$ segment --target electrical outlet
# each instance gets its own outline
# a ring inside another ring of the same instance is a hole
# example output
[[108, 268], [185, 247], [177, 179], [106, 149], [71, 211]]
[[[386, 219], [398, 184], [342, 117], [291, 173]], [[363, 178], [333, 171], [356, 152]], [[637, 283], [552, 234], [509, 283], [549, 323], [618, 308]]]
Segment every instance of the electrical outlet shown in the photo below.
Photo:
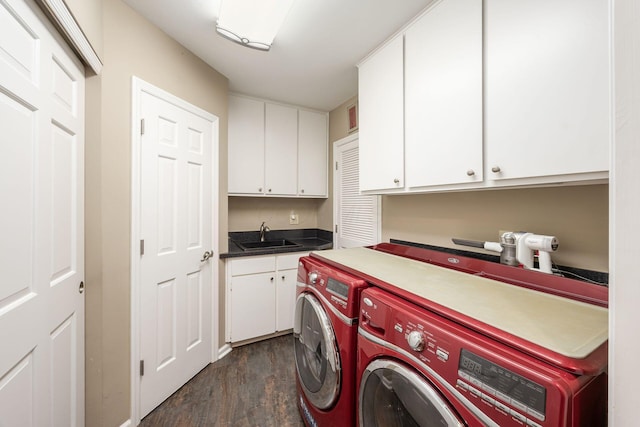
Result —
[[298, 214], [292, 211], [289, 216], [289, 221], [290, 225], [295, 225], [299, 224], [299, 219]]

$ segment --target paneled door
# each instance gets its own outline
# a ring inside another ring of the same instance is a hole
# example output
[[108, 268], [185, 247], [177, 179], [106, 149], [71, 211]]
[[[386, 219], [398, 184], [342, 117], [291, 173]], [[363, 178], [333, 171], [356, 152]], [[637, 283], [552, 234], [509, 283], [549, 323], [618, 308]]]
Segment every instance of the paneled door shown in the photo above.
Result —
[[84, 78], [83, 68], [32, 0], [0, 0], [0, 195], [3, 207], [0, 213], [0, 356], [0, 426], [84, 426], [84, 420]]
[[359, 176], [359, 141], [357, 133], [334, 143], [334, 159], [335, 163], [334, 176], [334, 248], [346, 248], [371, 245], [380, 242], [381, 237], [380, 214], [380, 196], [364, 195], [360, 193]]
[[140, 346], [141, 365], [140, 390], [140, 414], [142, 418], [212, 361], [212, 264], [217, 262], [217, 254], [212, 254], [212, 226], [213, 163], [212, 159], [214, 125], [211, 120], [153, 93], [142, 91], [140, 98], [140, 109], [144, 124], [140, 142], [141, 170], [140, 227], [141, 239], [140, 272]]

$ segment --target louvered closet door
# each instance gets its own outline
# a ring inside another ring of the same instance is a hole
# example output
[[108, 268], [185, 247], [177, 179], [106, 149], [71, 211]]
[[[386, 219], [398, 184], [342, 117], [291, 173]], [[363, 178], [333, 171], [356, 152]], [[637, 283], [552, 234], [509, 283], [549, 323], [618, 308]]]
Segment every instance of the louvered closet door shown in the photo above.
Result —
[[334, 158], [336, 162], [336, 168], [334, 176], [335, 212], [334, 218], [336, 222], [334, 243], [337, 248], [345, 248], [370, 245], [380, 242], [379, 207], [379, 196], [360, 195], [359, 186], [359, 151], [357, 138], [349, 137], [336, 143], [334, 150]]

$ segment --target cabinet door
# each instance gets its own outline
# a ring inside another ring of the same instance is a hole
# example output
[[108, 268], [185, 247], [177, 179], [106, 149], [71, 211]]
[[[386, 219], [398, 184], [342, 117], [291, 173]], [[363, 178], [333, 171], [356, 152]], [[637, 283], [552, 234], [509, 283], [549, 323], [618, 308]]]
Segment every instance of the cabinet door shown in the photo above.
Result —
[[485, 0], [485, 14], [486, 130], [485, 137], [487, 165], [486, 179], [521, 178], [608, 171], [610, 103], [609, 98], [609, 17], [607, 0], [560, 0], [549, 2], [526, 0]]
[[231, 302], [230, 307], [230, 318], [231, 342], [237, 342], [275, 332], [276, 301], [275, 296], [275, 272], [270, 272], [243, 276], [235, 276], [231, 278], [230, 295]]
[[264, 189], [264, 164], [265, 160], [264, 135], [264, 102], [236, 96], [229, 96], [228, 139], [228, 193], [233, 194], [262, 194]]
[[466, 183], [482, 181], [483, 154], [482, 127], [482, 0], [444, 0], [435, 6], [412, 25], [405, 33], [405, 170], [407, 187], [414, 187]]
[[327, 124], [328, 118], [326, 113], [321, 113], [302, 110], [299, 110], [298, 121], [298, 194], [302, 196], [327, 197], [328, 151], [328, 137]]
[[277, 272], [276, 285], [276, 331], [283, 331], [293, 328], [296, 291], [297, 269], [281, 270]]
[[265, 121], [265, 195], [296, 195], [297, 189], [297, 142], [298, 134], [297, 109], [280, 105], [266, 103]]
[[404, 187], [404, 168], [403, 79], [403, 37], [396, 37], [359, 66], [359, 129], [360, 151], [360, 190], [365, 191], [399, 189]]

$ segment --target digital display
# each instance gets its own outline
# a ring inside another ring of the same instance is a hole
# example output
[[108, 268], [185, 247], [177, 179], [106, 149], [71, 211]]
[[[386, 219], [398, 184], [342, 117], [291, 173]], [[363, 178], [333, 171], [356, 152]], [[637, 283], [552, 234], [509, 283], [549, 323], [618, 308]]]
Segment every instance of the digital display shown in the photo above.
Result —
[[336, 280], [332, 278], [329, 278], [327, 284], [327, 290], [334, 294], [344, 299], [348, 299], [348, 287], [347, 285]]
[[472, 372], [478, 375], [481, 375], [482, 371], [482, 365], [471, 359], [467, 357], [462, 357], [460, 363], [461, 367], [466, 369], [467, 371]]
[[495, 390], [498, 397], [502, 394], [510, 399], [514, 400], [544, 415], [546, 403], [546, 389], [542, 386], [473, 353], [462, 348], [459, 363], [459, 369], [479, 381], [483, 384]]

